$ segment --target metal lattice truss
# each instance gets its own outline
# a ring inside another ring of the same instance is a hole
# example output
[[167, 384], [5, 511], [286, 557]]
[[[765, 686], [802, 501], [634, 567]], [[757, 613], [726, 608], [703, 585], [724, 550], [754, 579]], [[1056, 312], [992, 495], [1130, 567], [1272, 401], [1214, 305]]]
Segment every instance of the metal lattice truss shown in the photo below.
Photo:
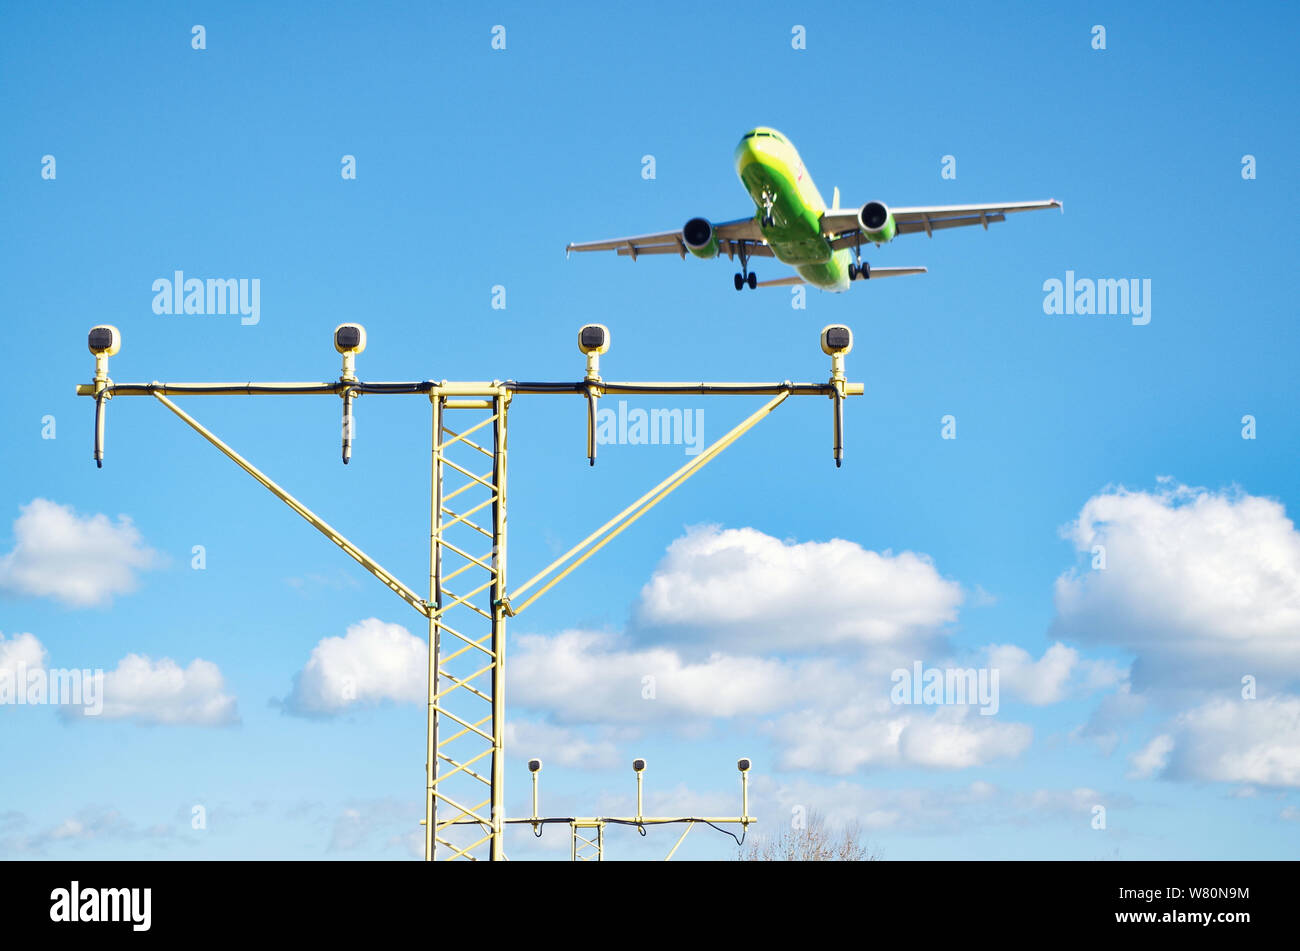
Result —
[[605, 822], [597, 819], [575, 819], [570, 822], [572, 839], [571, 857], [573, 861], [603, 861], [604, 851], [604, 838]]
[[[520, 613], [792, 396], [819, 396], [833, 401], [833, 456], [838, 467], [842, 458], [842, 403], [846, 396], [863, 394], [863, 385], [846, 381], [843, 358], [853, 344], [849, 329], [834, 324], [822, 331], [822, 348], [832, 359], [832, 375], [827, 383], [606, 383], [599, 374], [599, 355], [608, 349], [608, 330], [597, 324], [582, 328], [578, 341], [587, 358], [586, 378], [573, 382], [360, 382], [355, 373], [356, 355], [365, 349], [365, 333], [359, 325], [345, 324], [335, 330], [335, 347], [343, 356], [343, 373], [337, 381], [318, 383], [114, 383], [108, 376], [108, 358], [120, 349], [120, 332], [108, 325], [93, 328], [88, 341], [97, 361], [93, 383], [77, 385], [77, 394], [95, 398], [95, 461], [102, 466], [106, 405], [116, 396], [152, 396], [427, 619], [429, 643], [425, 812], [425, 858], [504, 860], [504, 828], [509, 824], [569, 823], [575, 859], [603, 859], [605, 823], [645, 826], [674, 823], [686, 825], [672, 855], [695, 824], [752, 823], [744, 795], [741, 817], [643, 817], [638, 772], [638, 808], [636, 817], [545, 818], [538, 815], [535, 771], [533, 816], [507, 820], [504, 810], [504, 664], [506, 619]], [[427, 599], [405, 584], [172, 401], [177, 395], [309, 395], [339, 396], [343, 406], [343, 462], [351, 459], [353, 401], [362, 394], [425, 395], [432, 407], [429, 582]], [[511, 591], [506, 586], [507, 415], [511, 400], [520, 394], [580, 396], [587, 400], [587, 457], [595, 464], [595, 401], [606, 395], [745, 395], [766, 397], [763, 405], [548, 566]]]
[[434, 428], [432, 474], [430, 658], [429, 747], [437, 767], [427, 771], [426, 854], [433, 857], [442, 845], [450, 858], [476, 859], [484, 850], [492, 860], [502, 858], [504, 719], [503, 691], [505, 619], [501, 604], [504, 588], [506, 422], [509, 394], [483, 400], [450, 400], [444, 396], [432, 396]]

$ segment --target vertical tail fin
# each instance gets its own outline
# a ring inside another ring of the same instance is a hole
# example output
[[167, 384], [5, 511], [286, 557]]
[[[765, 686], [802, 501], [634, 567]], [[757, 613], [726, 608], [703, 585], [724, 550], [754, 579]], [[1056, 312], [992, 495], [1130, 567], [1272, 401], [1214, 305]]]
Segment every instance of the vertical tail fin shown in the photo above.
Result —
[[837, 186], [833, 190], [832, 210], [839, 210], [840, 206], [840, 192]]

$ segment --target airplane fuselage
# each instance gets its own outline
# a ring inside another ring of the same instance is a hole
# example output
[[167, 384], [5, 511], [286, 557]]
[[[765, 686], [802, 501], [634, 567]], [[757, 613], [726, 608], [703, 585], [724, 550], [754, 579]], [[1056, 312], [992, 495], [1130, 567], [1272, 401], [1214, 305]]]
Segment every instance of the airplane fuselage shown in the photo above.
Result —
[[761, 126], [746, 134], [736, 148], [735, 159], [737, 174], [756, 206], [756, 218], [763, 236], [777, 259], [793, 267], [806, 282], [825, 290], [839, 292], [848, 290], [851, 255], [847, 249], [833, 250], [821, 227], [821, 220], [827, 206], [794, 147], [779, 132]]

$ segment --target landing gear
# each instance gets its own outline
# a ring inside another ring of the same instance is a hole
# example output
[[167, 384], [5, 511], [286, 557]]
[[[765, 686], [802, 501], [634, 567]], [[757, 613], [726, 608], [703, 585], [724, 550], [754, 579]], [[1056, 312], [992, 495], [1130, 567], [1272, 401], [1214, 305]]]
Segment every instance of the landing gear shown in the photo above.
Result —
[[867, 280], [870, 276], [870, 265], [861, 260], [860, 251], [860, 234], [859, 239], [855, 242], [854, 249], [854, 261], [848, 265], [848, 275], [850, 282], [859, 279]]
[[774, 225], [773, 209], [775, 202], [775, 196], [772, 192], [765, 190], [762, 195], [763, 214], [761, 218], [761, 226], [766, 228]]
[[748, 270], [748, 256], [742, 243], [738, 252], [740, 259], [742, 271], [734, 275], [734, 286], [737, 291], [742, 290], [746, 285], [751, 289], [755, 289], [757, 285], [756, 275]]

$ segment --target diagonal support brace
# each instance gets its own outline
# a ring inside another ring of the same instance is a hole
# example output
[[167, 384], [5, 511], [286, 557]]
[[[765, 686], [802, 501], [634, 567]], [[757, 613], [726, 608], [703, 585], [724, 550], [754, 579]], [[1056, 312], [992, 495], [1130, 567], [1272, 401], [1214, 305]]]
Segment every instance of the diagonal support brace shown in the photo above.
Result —
[[240, 455], [218, 437], [157, 390], [151, 394], [188, 425], [319, 531], [425, 617], [429, 615], [429, 605], [425, 600], [353, 544], [349, 540]]

